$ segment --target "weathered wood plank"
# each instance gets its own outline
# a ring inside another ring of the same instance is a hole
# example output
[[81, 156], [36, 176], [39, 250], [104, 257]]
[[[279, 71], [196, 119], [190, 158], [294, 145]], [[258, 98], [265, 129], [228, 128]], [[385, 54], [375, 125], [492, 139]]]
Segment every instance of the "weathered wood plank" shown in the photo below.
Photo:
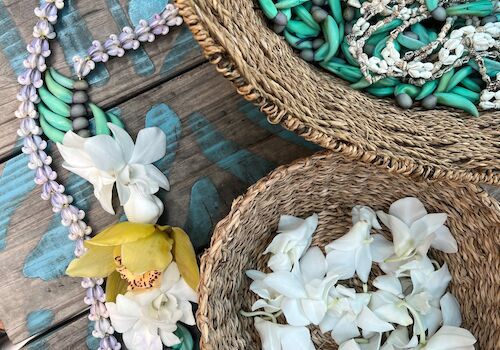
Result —
[[[317, 148], [277, 126], [267, 125], [263, 115], [237, 95], [231, 85], [215, 71], [214, 67], [205, 64], [156, 88], [123, 103], [119, 107], [128, 129], [134, 134], [145, 125], [162, 127], [168, 137], [167, 156], [157, 164], [168, 176], [171, 182], [171, 192], [159, 194], [167, 209], [161, 222], [185, 227], [198, 250], [207, 245], [212, 226], [227, 212], [233, 199], [250, 185], [278, 165], [311, 153]], [[18, 342], [84, 310], [82, 290], [77, 279], [63, 277], [64, 271], [73, 254], [73, 243], [67, 239], [65, 230], [51, 211], [48, 204], [40, 199], [40, 190], [31, 184], [33, 174], [26, 167], [26, 158], [22, 155], [5, 162], [0, 180], [0, 228], [5, 228], [0, 234], [0, 275], [5, 276], [0, 289], [0, 313], [12, 342]], [[87, 211], [89, 221], [96, 232], [118, 219], [120, 212], [114, 217], [105, 213], [93, 199], [91, 186], [65, 171], [61, 171], [62, 180], [78, 205]], [[60, 157], [52, 151], [56, 169], [60, 170]]]
[[[105, 65], [100, 64], [88, 79], [97, 87], [92, 90], [91, 97], [93, 101], [106, 108], [148, 89], [205, 61], [200, 50], [186, 26], [174, 28], [166, 37], [159, 38], [153, 43], [149, 43], [135, 51], [120, 58], [113, 59]], [[108, 0], [82, 1], [68, 0], [57, 25], [58, 40], [54, 42], [50, 64], [69, 75], [69, 64], [73, 56], [77, 54], [83, 55], [94, 39], [103, 40], [110, 34], [119, 32], [119, 28], [136, 23], [140, 17], [147, 17], [164, 7], [165, 0], [138, 1]], [[32, 28], [36, 21], [33, 10], [40, 0], [0, 0], [0, 159], [17, 152], [16, 133], [19, 121], [14, 118], [14, 112], [18, 105], [16, 98], [18, 87], [15, 74], [23, 71], [22, 62], [26, 55], [25, 45], [31, 37]]]

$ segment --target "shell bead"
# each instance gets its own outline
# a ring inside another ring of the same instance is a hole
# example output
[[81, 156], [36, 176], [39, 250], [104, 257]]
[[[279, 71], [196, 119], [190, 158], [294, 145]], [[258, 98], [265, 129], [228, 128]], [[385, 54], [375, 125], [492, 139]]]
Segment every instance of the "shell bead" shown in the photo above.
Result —
[[442, 22], [446, 20], [447, 16], [446, 11], [443, 7], [439, 6], [431, 12], [432, 17], [436, 20]]
[[85, 80], [78, 80], [74, 82], [73, 87], [76, 90], [88, 90], [89, 86], [88, 82]]
[[87, 129], [82, 129], [77, 132], [77, 135], [81, 137], [86, 138], [90, 137], [91, 135], [90, 131]]
[[412, 107], [413, 101], [411, 97], [407, 94], [405, 93], [400, 94], [396, 95], [396, 100], [399, 106], [405, 109], [408, 109]]
[[436, 96], [432, 95], [428, 95], [430, 96], [425, 97], [421, 102], [422, 107], [426, 109], [434, 109], [437, 105], [437, 100]]

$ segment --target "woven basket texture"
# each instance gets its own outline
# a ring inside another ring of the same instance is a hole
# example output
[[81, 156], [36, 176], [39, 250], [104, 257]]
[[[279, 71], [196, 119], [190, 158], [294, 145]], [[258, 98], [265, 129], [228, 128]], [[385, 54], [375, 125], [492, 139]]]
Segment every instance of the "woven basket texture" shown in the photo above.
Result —
[[[357, 204], [368, 205], [374, 209], [387, 211], [391, 203], [406, 196], [416, 196], [422, 201], [429, 212], [446, 212], [449, 216], [447, 224], [458, 242], [459, 252], [455, 254], [445, 254], [431, 249], [430, 256], [442, 264], [446, 262], [453, 277], [450, 287], [461, 305], [464, 327], [468, 328], [478, 339], [478, 343], [483, 350], [499, 350], [500, 308], [499, 279], [500, 273], [500, 204], [476, 185], [446, 181], [414, 181], [403, 175], [382, 172], [375, 166], [351, 161], [331, 151], [326, 151], [279, 168], [249, 188], [248, 192], [235, 200], [228, 216], [218, 223], [212, 238], [211, 246], [202, 257], [199, 308], [197, 314], [197, 322], [202, 334], [201, 350], [247, 350], [260, 349], [260, 341], [251, 320], [240, 315], [240, 310], [248, 310], [257, 298], [249, 289], [250, 280], [244, 274], [245, 270], [258, 268], [264, 272], [268, 257], [262, 254], [275, 235], [280, 214], [288, 214], [305, 217], [317, 212], [319, 216], [319, 225], [313, 237], [313, 244], [322, 247], [347, 232], [351, 225], [351, 208]], [[338, 349], [329, 334], [321, 334], [317, 328], [311, 328], [317, 349]], [[380, 273], [373, 268], [371, 278]]]
[[350, 88], [347, 83], [299, 58], [284, 39], [270, 30], [256, 2], [249, 0], [176, 0], [180, 12], [209, 59], [225, 77], [231, 80], [239, 93], [259, 106], [271, 123], [279, 123], [309, 140], [353, 158], [376, 164], [392, 171], [432, 179], [444, 178], [479, 183], [500, 184], [500, 111], [482, 113], [479, 118], [472, 118], [454, 109], [440, 109], [429, 111], [417, 109], [401, 110], [392, 99], [378, 99]]

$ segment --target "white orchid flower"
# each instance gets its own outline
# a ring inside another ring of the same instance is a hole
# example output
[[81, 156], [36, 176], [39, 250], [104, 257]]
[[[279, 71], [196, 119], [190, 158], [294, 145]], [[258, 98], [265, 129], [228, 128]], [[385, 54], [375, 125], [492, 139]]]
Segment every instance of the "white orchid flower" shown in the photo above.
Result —
[[412, 270], [420, 270], [426, 273], [434, 272], [434, 266], [432, 262], [427, 255], [424, 256], [417, 255], [403, 260], [391, 262], [383, 262], [378, 264], [381, 270], [387, 274], [392, 275], [398, 277], [409, 277]]
[[427, 342], [426, 344], [414, 349], [418, 350], [474, 350], [474, 345], [476, 341], [475, 337], [466, 329], [450, 326], [445, 325], [438, 330]]
[[388, 215], [382, 211], [377, 211], [377, 215], [384, 225], [389, 228], [393, 236], [395, 256], [387, 260], [392, 260], [408, 258], [418, 254], [422, 256], [426, 255], [430, 247], [440, 250], [447, 253], [456, 253], [458, 250], [456, 241], [449, 230], [444, 224], [447, 218], [447, 214], [443, 213], [434, 213], [428, 214], [422, 202], [416, 198], [412, 197], [406, 197], [391, 204]]
[[395, 350], [414, 349], [418, 344], [418, 339], [416, 335], [413, 335], [411, 339], [409, 339], [408, 328], [404, 326], [398, 326], [395, 330], [391, 332], [383, 346], [379, 350]]
[[372, 220], [367, 221], [362, 219], [357, 221], [347, 234], [329, 244], [325, 248], [327, 255], [328, 269], [331, 274], [339, 275], [339, 279], [349, 279], [353, 277], [355, 273], [366, 284], [372, 265], [372, 261], [381, 262], [393, 254], [393, 245], [380, 234], [370, 235], [372, 224]]
[[365, 206], [357, 205], [352, 209], [351, 213], [352, 219], [352, 223], [353, 225], [360, 221], [365, 221], [369, 223], [372, 227], [376, 229], [380, 229], [382, 228], [377, 219], [377, 216], [374, 210], [369, 207]]
[[310, 324], [318, 325], [324, 317], [327, 310], [328, 296], [330, 289], [337, 283], [337, 278], [334, 276], [325, 277], [327, 267], [325, 258], [319, 247], [311, 247], [291, 272], [285, 271], [279, 271], [268, 274], [262, 281], [273, 290], [284, 296], [281, 305], [281, 309], [288, 323], [293, 326], [306, 326]]
[[302, 256], [310, 246], [312, 239], [312, 235], [316, 229], [318, 222], [318, 217], [316, 213], [304, 220], [296, 217], [287, 215], [281, 215], [278, 227], [278, 233], [266, 249], [263, 254], [271, 253], [273, 254], [268, 262], [268, 266], [274, 271], [291, 271], [292, 267]]
[[300, 327], [278, 324], [263, 320], [262, 318], [256, 317], [254, 321], [255, 326], [259, 334], [262, 344], [262, 350], [288, 350], [292, 349], [311, 350], [316, 350], [311, 338], [309, 330], [305, 327]]
[[397, 277], [384, 275], [376, 278], [373, 282], [374, 287], [378, 288], [378, 290], [372, 293], [369, 307], [379, 318], [385, 321], [405, 326], [412, 325], [413, 321], [409, 314], [404, 302], [404, 297], [401, 283]]
[[195, 320], [190, 302], [197, 302], [196, 294], [181, 277], [176, 263], [172, 262], [163, 274], [161, 287], [147, 292], [135, 293], [129, 292], [124, 295], [119, 294], [115, 303], [111, 302], [105, 303], [115, 330], [123, 334], [123, 341], [129, 350], [163, 350], [163, 345], [174, 346], [182, 341], [173, 333], [177, 328], [177, 322], [182, 322], [189, 325], [195, 325]]
[[257, 270], [246, 270], [246, 275], [253, 280], [250, 286], [250, 290], [259, 296], [262, 299], [258, 299], [251, 307], [252, 311], [254, 311], [263, 308], [265, 312], [270, 313], [274, 313], [280, 311], [284, 296], [273, 289], [263, 281], [267, 275], [267, 274]]
[[389, 331], [395, 329], [392, 325], [376, 316], [368, 307], [370, 299], [370, 294], [366, 293], [358, 293], [353, 289], [339, 285], [330, 290], [330, 298], [328, 310], [324, 318], [319, 325], [322, 333], [330, 331], [333, 339], [339, 344], [341, 344], [352, 338], [360, 337], [360, 327], [364, 333], [368, 334], [372, 332], [379, 333]]
[[339, 346], [338, 350], [379, 350], [380, 348], [381, 337], [382, 335], [381, 333], [377, 333], [368, 339], [351, 339], [343, 343]]
[[94, 194], [105, 211], [114, 214], [112, 203], [112, 193], [115, 182], [120, 203], [124, 208], [129, 221], [144, 223], [156, 223], [163, 210], [163, 205], [157, 197], [153, 196], [160, 188], [169, 189], [169, 183], [165, 175], [152, 164], [163, 157], [166, 151], [166, 137], [162, 130], [156, 127], [143, 129], [139, 132], [135, 146], [132, 139], [126, 131], [112, 124], [107, 123], [114, 137], [107, 135], [98, 135], [88, 138], [83, 138], [70, 131], [66, 133], [62, 144], [56, 144], [64, 160], [63, 167], [90, 182], [94, 187]]
[[444, 326], [445, 325], [457, 327], [461, 326], [462, 320], [460, 306], [456, 298], [448, 291], [440, 300], [440, 304]]

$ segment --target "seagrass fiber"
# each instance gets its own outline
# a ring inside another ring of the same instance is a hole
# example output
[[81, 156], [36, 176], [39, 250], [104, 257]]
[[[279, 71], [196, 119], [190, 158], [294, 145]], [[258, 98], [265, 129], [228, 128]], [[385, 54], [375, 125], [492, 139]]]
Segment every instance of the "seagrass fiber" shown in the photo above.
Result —
[[445, 179], [494, 184], [500, 184], [500, 111], [482, 112], [480, 118], [473, 118], [453, 109], [422, 110], [418, 109], [402, 110], [390, 99], [379, 99], [352, 89], [345, 82], [322, 70], [302, 60], [282, 38], [270, 30], [256, 2], [249, 0], [176, 0], [182, 15], [210, 61], [217, 65], [217, 69], [234, 84], [239, 93], [259, 106], [271, 123], [279, 123], [310, 141], [353, 158], [376, 164], [393, 172], [431, 179]]
[[[430, 256], [441, 264], [446, 262], [453, 277], [450, 287], [462, 307], [463, 327], [470, 330], [478, 340], [478, 344], [482, 350], [500, 350], [498, 331], [500, 327], [498, 281], [500, 274], [500, 205], [477, 185], [447, 181], [415, 181], [404, 175], [380, 171], [376, 166], [352, 161], [334, 152], [326, 151], [279, 168], [249, 188], [248, 192], [234, 201], [229, 215], [217, 224], [210, 246], [202, 258], [199, 304], [197, 320], [201, 333], [201, 350], [251, 350], [260, 349], [260, 341], [251, 320], [240, 315], [240, 310], [249, 310], [257, 296], [249, 290], [250, 281], [243, 273], [249, 269], [265, 270], [268, 257], [262, 254], [275, 235], [280, 214], [289, 214], [305, 218], [314, 213], [319, 214], [319, 225], [313, 237], [313, 245], [322, 247], [346, 233], [351, 225], [351, 209], [355, 204], [368, 205], [374, 209], [387, 211], [391, 202], [407, 196], [416, 196], [422, 201], [429, 212], [443, 212], [448, 214], [447, 224], [458, 243], [458, 254], [446, 254], [431, 249]], [[318, 328], [312, 328], [313, 339], [317, 349], [338, 349], [329, 334], [321, 334]], [[373, 269], [371, 279], [378, 273]]]

